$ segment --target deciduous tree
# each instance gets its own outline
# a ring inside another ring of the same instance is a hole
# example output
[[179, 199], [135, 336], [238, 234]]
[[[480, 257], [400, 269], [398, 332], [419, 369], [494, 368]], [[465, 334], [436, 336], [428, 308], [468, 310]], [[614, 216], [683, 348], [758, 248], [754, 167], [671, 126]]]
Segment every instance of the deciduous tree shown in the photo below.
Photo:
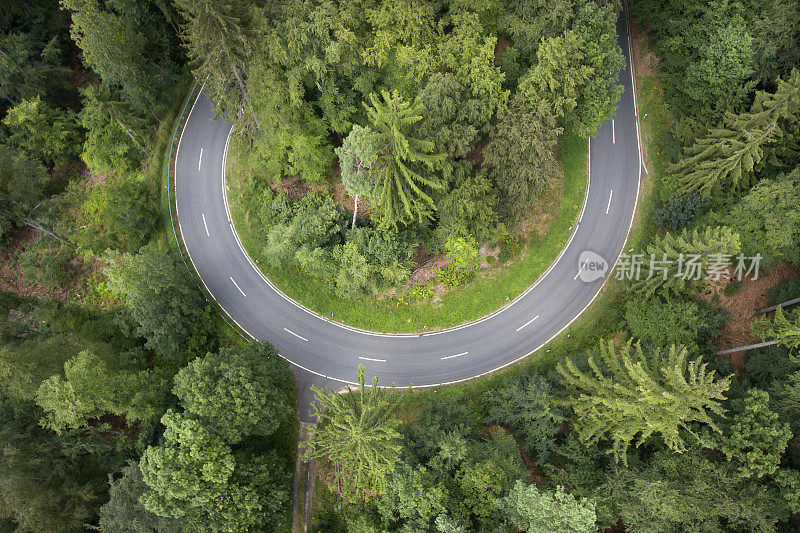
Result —
[[241, 348], [223, 348], [217, 353], [211, 353], [192, 361], [176, 375], [173, 392], [180, 400], [187, 413], [203, 420], [207, 427], [231, 444], [251, 435], [266, 437], [272, 434], [291, 411], [285, 390], [286, 383], [291, 383], [291, 376], [286, 365], [271, 345], [261, 342], [253, 342]]
[[149, 447], [142, 456], [139, 466], [148, 490], [142, 495], [141, 500], [147, 510], [163, 517], [182, 518], [193, 508], [205, 506], [223, 494], [235, 467], [235, 461], [230, 448], [222, 438], [203, 426], [201, 422], [170, 410], [161, 418], [165, 428], [163, 444]]
[[146, 246], [137, 254], [125, 253], [116, 261], [107, 267], [108, 283], [110, 288], [124, 298], [129, 312], [136, 323], [135, 333], [147, 339], [147, 346], [157, 351], [165, 358], [180, 361], [189, 356], [187, 351], [201, 349], [209, 343], [209, 325], [205, 299], [184, 267], [169, 252], [161, 252], [154, 246]]
[[355, 198], [355, 203], [351, 228], [355, 227], [359, 197], [364, 197], [370, 194], [374, 187], [370, 177], [372, 171], [377, 161], [382, 145], [378, 136], [372, 129], [355, 124], [341, 146], [335, 149], [340, 165], [342, 181], [348, 194]]
[[744, 478], [759, 478], [774, 474], [780, 464], [781, 458], [792, 435], [788, 424], [779, 422], [779, 415], [769, 408], [769, 393], [754, 388], [749, 390], [746, 397], [738, 402], [740, 409], [733, 415], [732, 423], [721, 440], [720, 448], [727, 458], [737, 466], [739, 475]]
[[777, 308], [773, 320], [765, 316], [760, 317], [753, 325], [753, 333], [763, 340], [775, 340], [780, 344], [795, 351], [800, 347], [800, 310], [796, 310], [784, 312], [782, 308]]
[[526, 485], [518, 480], [508, 495], [498, 501], [498, 505], [506, 517], [507, 521], [521, 532], [536, 533], [548, 533], [554, 531], [574, 533], [592, 533], [597, 531], [596, 520], [596, 513], [593, 503], [583, 499], [579, 500], [567, 492], [559, 485], [553, 493], [541, 491], [534, 485]]

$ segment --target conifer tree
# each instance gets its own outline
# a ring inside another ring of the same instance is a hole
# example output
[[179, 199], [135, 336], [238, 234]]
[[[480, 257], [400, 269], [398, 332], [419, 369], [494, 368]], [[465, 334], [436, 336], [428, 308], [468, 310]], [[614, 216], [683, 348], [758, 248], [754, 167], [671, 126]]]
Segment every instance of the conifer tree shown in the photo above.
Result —
[[358, 365], [358, 391], [351, 391], [348, 386], [348, 394], [338, 394], [312, 386], [317, 403], [312, 403], [312, 415], [323, 419], [307, 444], [308, 448], [303, 455], [304, 460], [326, 457], [335, 465], [337, 478], [342, 496], [347, 500], [353, 500], [358, 496], [382, 494], [385, 487], [386, 477], [393, 469], [400, 451], [400, 436], [396, 428], [401, 424], [393, 415], [397, 405], [390, 392], [377, 386], [377, 377], [373, 378], [371, 386], [365, 387], [364, 366]]
[[506, 212], [516, 218], [521, 218], [530, 212], [534, 200], [545, 190], [563, 176], [563, 170], [557, 158], [558, 138], [563, 131], [551, 109], [551, 105], [545, 100], [533, 100], [525, 97], [518, 93], [511, 100], [508, 105], [498, 113], [498, 123], [489, 143], [484, 151], [485, 164], [501, 192], [501, 204]]
[[751, 184], [758, 167], [765, 159], [769, 145], [783, 136], [783, 121], [796, 123], [800, 107], [800, 73], [796, 70], [785, 80], [779, 79], [776, 93], [758, 92], [750, 111], [742, 114], [727, 113], [723, 125], [713, 130], [706, 136], [699, 139], [685, 151], [684, 156], [672, 169], [673, 184], [677, 193], [683, 195], [696, 191], [707, 197], [714, 191], [722, 187], [745, 188]]
[[258, 124], [249, 101], [246, 83], [245, 63], [248, 49], [248, 23], [249, 19], [248, 6], [244, 0], [177, 0], [176, 4], [186, 20], [182, 30], [196, 78], [206, 80], [206, 86], [220, 110], [230, 113], [228, 119], [236, 119], [245, 133], [252, 136]]
[[[694, 283], [700, 283], [709, 274], [716, 275], [708, 269], [710, 264], [715, 263], [725, 266], [740, 252], [741, 246], [739, 235], [726, 226], [708, 227], [704, 231], [684, 229], [681, 233], [667, 233], [662, 236], [657, 236], [647, 248], [641, 259], [641, 271], [638, 276], [638, 280], [634, 282], [633, 289], [648, 298], [659, 292], [681, 294]], [[634, 271], [634, 280], [637, 275]]]
[[375, 94], [369, 95], [370, 104], [365, 106], [369, 120], [380, 139], [381, 147], [371, 174], [374, 182], [373, 197], [375, 204], [375, 214], [381, 227], [394, 227], [431, 218], [435, 207], [430, 191], [445, 187], [435, 171], [449, 169], [444, 154], [435, 153], [433, 141], [414, 137], [414, 128], [422, 117], [422, 105], [418, 102], [408, 102], [396, 92], [383, 91], [380, 98]]
[[770, 320], [766, 317], [760, 317], [753, 325], [753, 333], [763, 340], [775, 340], [780, 344], [795, 351], [800, 347], [800, 311], [796, 310], [786, 313], [780, 308], [776, 309], [774, 319]]
[[667, 350], [657, 349], [651, 353], [644, 353], [639, 343], [633, 345], [630, 339], [620, 350], [616, 349], [612, 341], [600, 343], [599, 361], [592, 355], [588, 360], [590, 371], [581, 370], [576, 363], [569, 358], [557, 367], [568, 393], [568, 398], [565, 402], [575, 413], [575, 428], [584, 443], [594, 443], [602, 439], [610, 439], [613, 445], [611, 452], [617, 461], [626, 462], [626, 450], [634, 441], [637, 446], [658, 433], [670, 449], [681, 452], [686, 449], [685, 434], [699, 441], [701, 437], [694, 423], [701, 423], [719, 434], [719, 430], [711, 415], [724, 416], [724, 410], [721, 404], [730, 385], [730, 376], [718, 380], [714, 371], [709, 371], [702, 359], [688, 360], [685, 347], [672, 346]]

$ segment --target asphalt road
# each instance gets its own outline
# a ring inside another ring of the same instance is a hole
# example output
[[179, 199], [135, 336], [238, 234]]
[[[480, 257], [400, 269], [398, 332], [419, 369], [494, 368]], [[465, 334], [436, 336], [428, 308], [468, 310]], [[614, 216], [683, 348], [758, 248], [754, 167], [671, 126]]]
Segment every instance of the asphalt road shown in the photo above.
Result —
[[[635, 210], [641, 173], [630, 62], [626, 60], [626, 67], [619, 75], [624, 91], [613, 119], [590, 142], [590, 182], [584, 209], [572, 238], [552, 268], [525, 294], [490, 316], [456, 328], [422, 335], [387, 335], [361, 331], [327, 321], [291, 301], [268, 282], [244, 252], [235, 233], [227, 206], [224, 181], [225, 156], [231, 126], [222, 119], [213, 119], [212, 104], [202, 92], [193, 106], [180, 139], [175, 168], [176, 201], [180, 231], [192, 262], [210, 294], [230, 317], [253, 338], [268, 340], [299, 371], [303, 385], [354, 382], [358, 364], [365, 364], [367, 376], [378, 375], [381, 384], [424, 386], [457, 382], [485, 374], [510, 364], [537, 350], [571, 323], [594, 299], [608, 275], [587, 283], [578, 276], [580, 253], [591, 250], [613, 265], [623, 249]], [[622, 15], [617, 24], [619, 42], [625, 57], [629, 58], [626, 22]]]

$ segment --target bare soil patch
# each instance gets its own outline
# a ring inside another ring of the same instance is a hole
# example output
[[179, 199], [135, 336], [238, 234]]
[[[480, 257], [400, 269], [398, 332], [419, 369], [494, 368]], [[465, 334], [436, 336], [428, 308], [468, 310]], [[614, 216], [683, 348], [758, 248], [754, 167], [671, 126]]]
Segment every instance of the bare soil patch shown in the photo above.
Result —
[[[754, 343], [759, 341], [751, 332], [752, 322], [759, 314], [759, 310], [769, 305], [765, 295], [766, 291], [774, 287], [783, 280], [800, 275], [800, 271], [788, 264], [779, 264], [770, 269], [759, 272], [759, 278], [745, 277], [740, 291], [733, 295], [727, 297], [723, 292], [729, 280], [721, 280], [710, 286], [706, 293], [699, 295], [704, 301], [714, 302], [726, 310], [728, 314], [728, 320], [716, 342], [720, 350]], [[741, 372], [746, 358], [746, 352], [737, 352], [723, 357], [730, 361], [731, 365], [737, 372]]]
[[651, 75], [658, 72], [660, 61], [657, 55], [651, 50], [647, 44], [648, 32], [638, 26], [632, 19], [630, 22], [630, 33], [634, 64], [636, 73], [642, 75]]
[[274, 183], [270, 184], [270, 188], [276, 192], [286, 194], [291, 201], [296, 201], [304, 197], [314, 191], [325, 191], [329, 188], [327, 184], [315, 185], [311, 185], [297, 176], [288, 176], [281, 179], [280, 183]]
[[423, 251], [418, 257], [418, 254], [423, 246], [419, 246], [412, 259], [412, 261], [415, 266], [409, 279], [408, 286], [415, 283], [420, 284], [424, 283], [434, 278], [436, 270], [449, 264], [450, 262], [442, 252], [433, 254], [429, 254]]

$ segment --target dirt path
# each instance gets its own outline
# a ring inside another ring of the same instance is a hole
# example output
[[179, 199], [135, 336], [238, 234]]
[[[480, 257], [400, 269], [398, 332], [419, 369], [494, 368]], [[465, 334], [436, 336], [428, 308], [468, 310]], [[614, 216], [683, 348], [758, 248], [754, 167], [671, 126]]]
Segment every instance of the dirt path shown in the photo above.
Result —
[[293, 487], [293, 518], [292, 533], [304, 533], [308, 531], [312, 520], [312, 510], [313, 492], [316, 468], [316, 460], [305, 464], [300, 458], [301, 444], [307, 440], [315, 427], [313, 423], [300, 422], [297, 454]]

